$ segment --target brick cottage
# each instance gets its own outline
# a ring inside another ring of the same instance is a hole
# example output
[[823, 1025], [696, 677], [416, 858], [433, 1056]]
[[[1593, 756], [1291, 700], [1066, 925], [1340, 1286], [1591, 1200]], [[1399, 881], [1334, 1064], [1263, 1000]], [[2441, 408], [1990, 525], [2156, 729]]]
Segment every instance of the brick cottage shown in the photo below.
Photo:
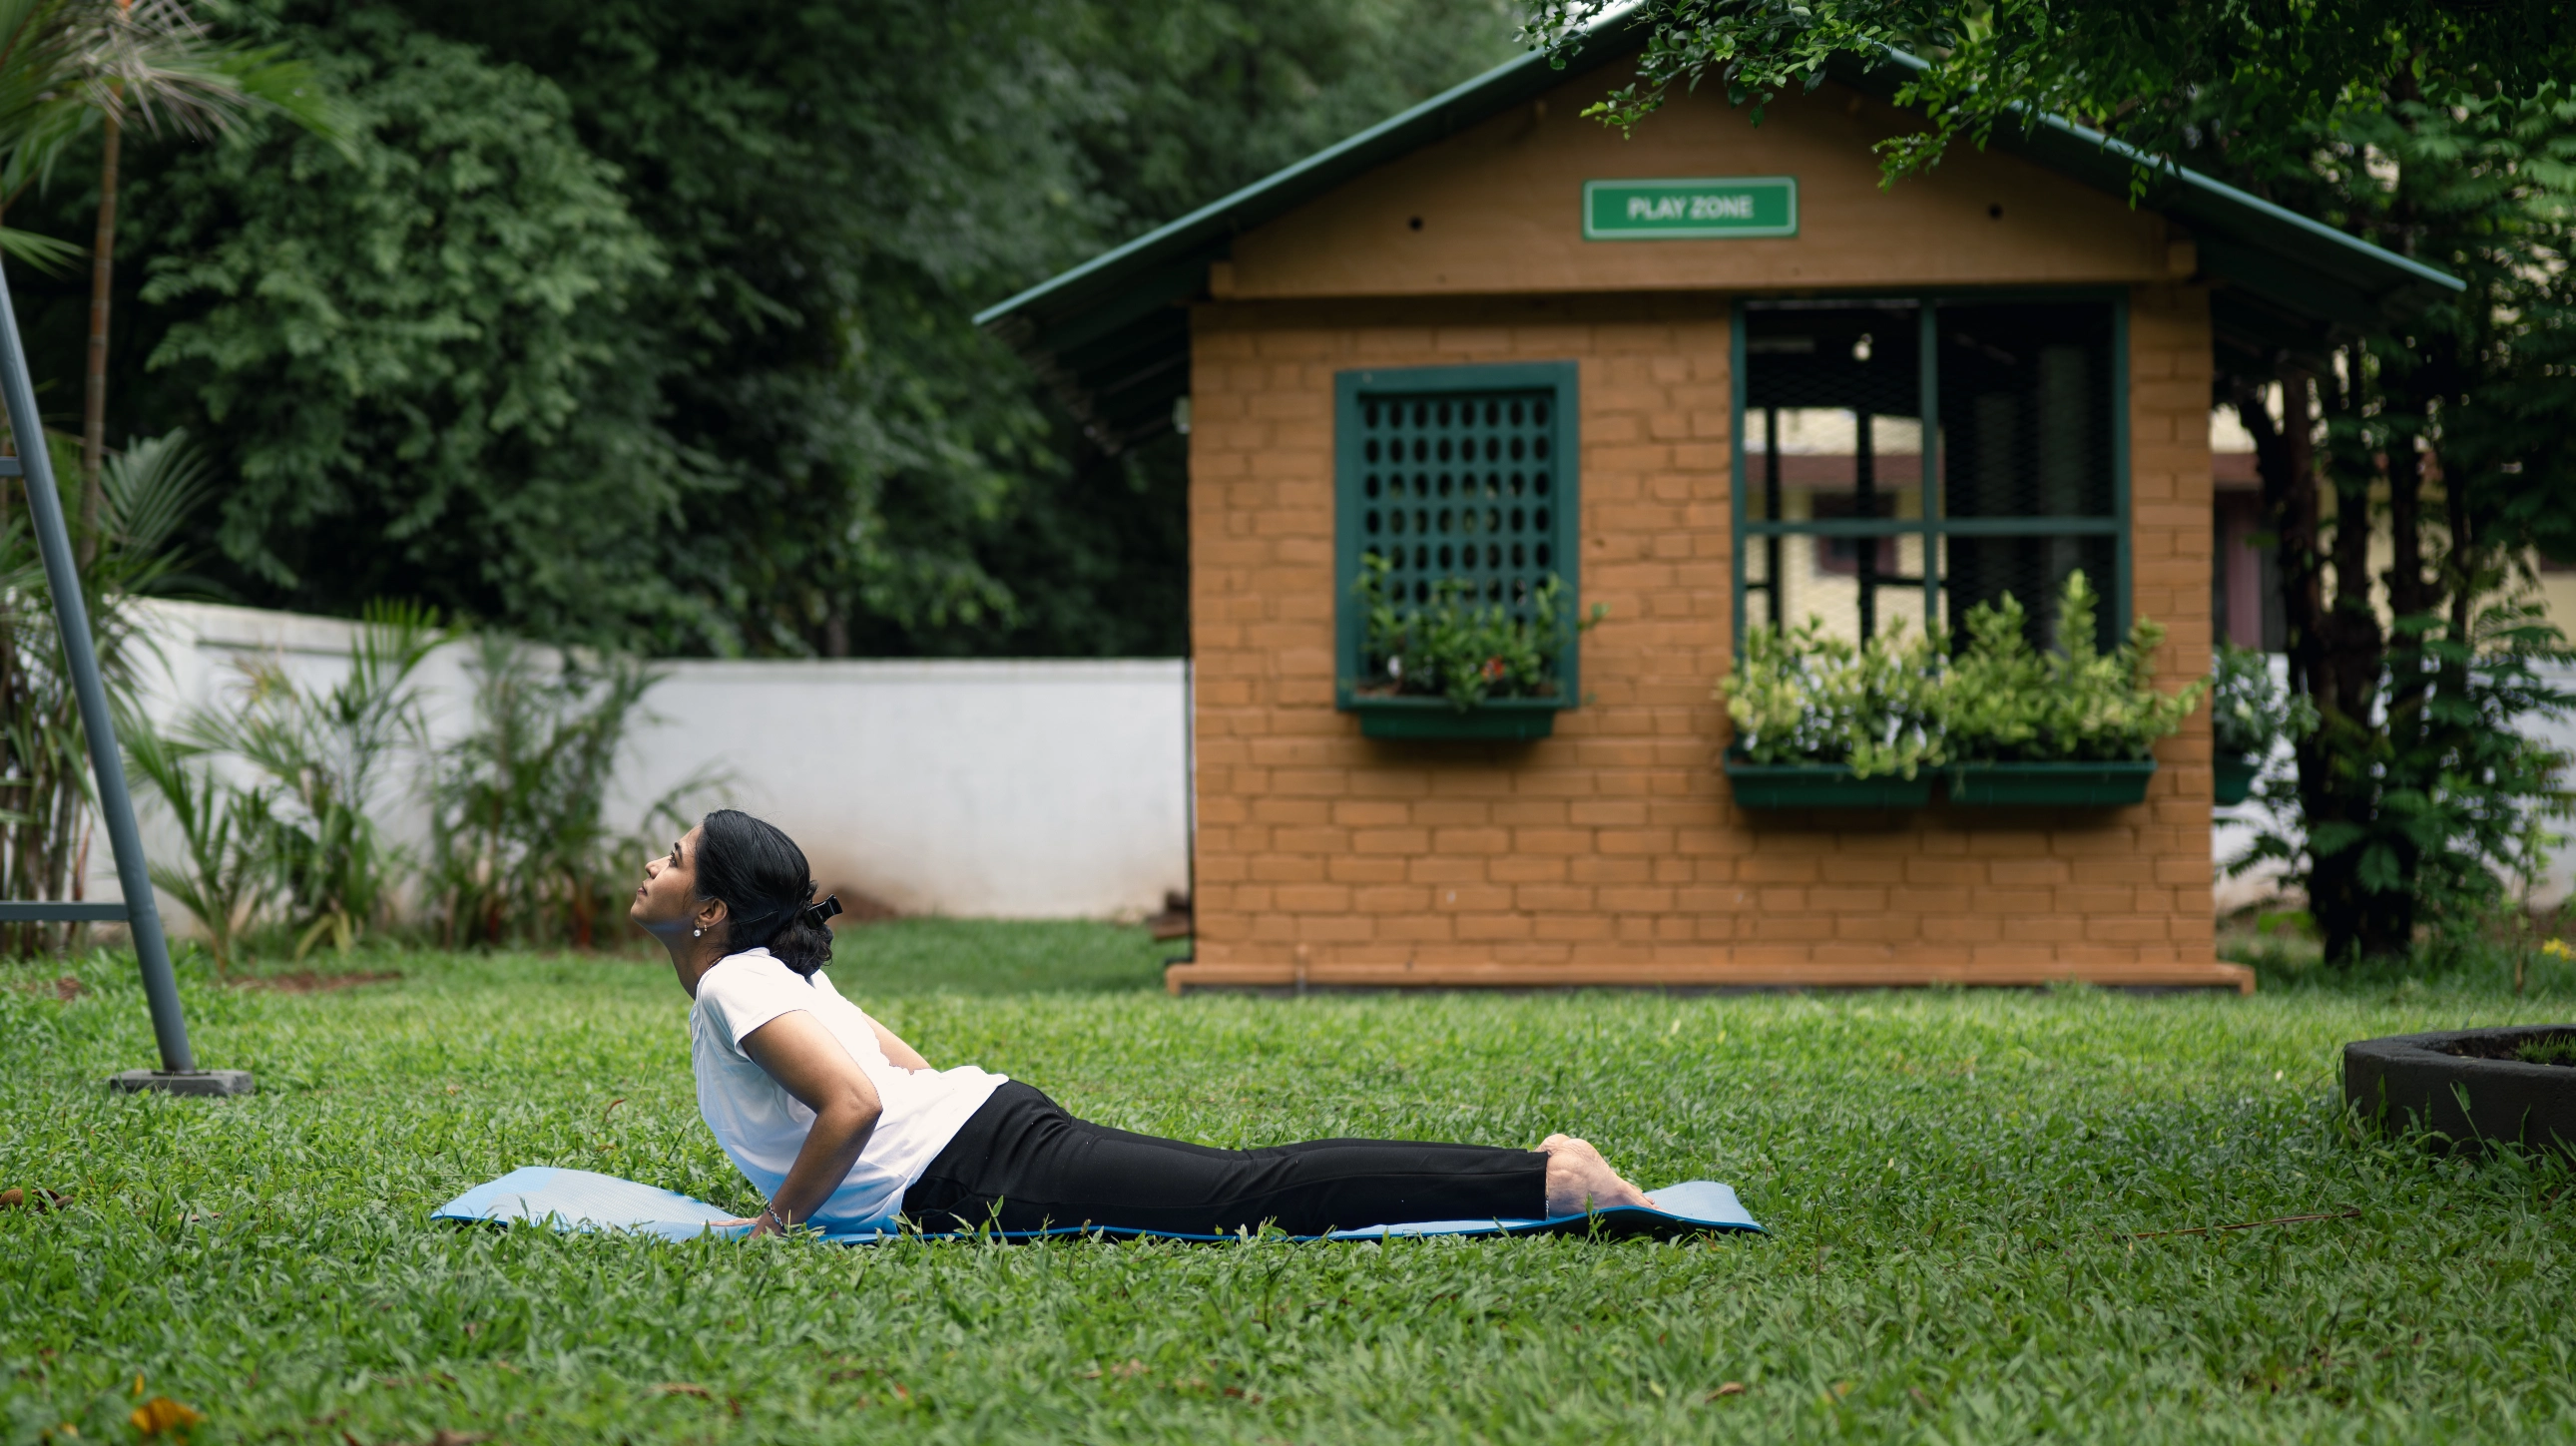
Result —
[[[2105, 636], [2143, 615], [2169, 629], [2154, 668], [2167, 689], [2204, 674], [2212, 645], [2209, 417], [2213, 348], [2310, 346], [2338, 326], [2421, 306], [2448, 278], [2189, 173], [2157, 177], [2134, 209], [2126, 158], [2055, 122], [1883, 187], [1873, 144], [1916, 123], [1887, 100], [1901, 73], [1852, 70], [1750, 122], [1710, 89], [1680, 97], [1627, 138], [1579, 114], [1631, 62], [1638, 37], [1609, 29], [1561, 72], [1536, 56], [1511, 64], [1008, 302], [981, 318], [1038, 366], [1104, 450], [1188, 432], [1195, 741], [1194, 958], [1169, 969], [1170, 985], [1750, 986], [2048, 982], [2252, 987], [2248, 972], [2214, 958], [2207, 710], [2159, 747], [2142, 802], [2114, 806], [1749, 808], [1721, 768], [1731, 726], [1713, 690], [1749, 626], [1816, 617], [1844, 637], [1948, 618], [2009, 592], [2040, 613], [2078, 567], [2106, 597]], [[1445, 703], [1372, 696], [1354, 587], [1373, 558], [1402, 604], [1447, 583], [1479, 598], [1522, 600], [1545, 577], [1606, 617], [1565, 652], [1563, 697], [1461, 715]]]

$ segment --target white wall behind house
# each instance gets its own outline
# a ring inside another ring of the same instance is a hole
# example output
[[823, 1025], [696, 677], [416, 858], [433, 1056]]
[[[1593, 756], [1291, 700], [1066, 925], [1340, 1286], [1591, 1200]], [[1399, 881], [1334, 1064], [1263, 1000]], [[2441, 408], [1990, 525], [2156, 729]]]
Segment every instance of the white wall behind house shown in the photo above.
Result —
[[[720, 779], [695, 804], [732, 803], [771, 819], [800, 841], [825, 889], [864, 891], [906, 913], [1015, 917], [1109, 917], [1145, 914], [1187, 883], [1186, 675], [1179, 660], [1094, 661], [685, 661], [665, 663], [617, 776], [614, 826], [631, 828], [650, 801], [695, 775]], [[162, 658], [147, 664], [146, 714], [167, 731], [188, 707], [234, 705], [244, 661], [270, 655], [306, 683], [326, 687], [344, 669], [352, 623], [226, 606], [144, 603], [141, 620]], [[470, 649], [455, 645], [437, 652], [418, 674], [431, 746], [451, 742], [471, 727]], [[394, 840], [418, 847], [428, 823], [406, 762], [376, 812]], [[148, 853], [175, 859], [177, 836], [147, 788], [137, 793]], [[90, 849], [87, 897], [118, 898], [113, 860], [101, 835]], [[162, 906], [174, 929], [187, 925], [165, 896]]]
[[[2213, 810], [2213, 861], [2220, 869], [2246, 854], [2269, 821], [2263, 808], [2251, 800], [2245, 804]], [[2216, 907], [2223, 914], [2250, 906], [2267, 904], [2281, 892], [2281, 868], [2269, 864], [2239, 877], [2216, 880]], [[2576, 839], [2555, 847], [2542, 877], [2535, 881], [2527, 902], [2540, 907], [2556, 906], [2576, 894]], [[2576, 718], [2523, 717], [2518, 730], [2567, 756], [2576, 757]], [[2288, 779], [2295, 772], [2289, 745], [2283, 742], [2267, 765], [2266, 778]], [[2576, 692], [2576, 668], [2551, 667], [2541, 670], [2558, 688]], [[2275, 686], [2287, 688], [2287, 658], [2277, 654], [2269, 658]], [[2558, 821], [2552, 831], [2564, 835], [2572, 832], [2569, 821]]]
[[820, 882], [859, 888], [904, 912], [1011, 917], [1099, 916], [1150, 911], [1187, 882], [1186, 680], [1179, 660], [1025, 661], [833, 661], [674, 662], [646, 705], [660, 720], [640, 733], [634, 767], [621, 775], [632, 801], [652, 798], [710, 767], [730, 776], [727, 791], [739, 805], [779, 824], [805, 847]]

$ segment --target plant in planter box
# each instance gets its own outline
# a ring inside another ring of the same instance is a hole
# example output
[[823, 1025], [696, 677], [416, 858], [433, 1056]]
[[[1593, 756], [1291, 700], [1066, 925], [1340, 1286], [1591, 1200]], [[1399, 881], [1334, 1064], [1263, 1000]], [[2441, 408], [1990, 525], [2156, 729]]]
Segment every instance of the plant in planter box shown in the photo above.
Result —
[[1843, 765], [1857, 778], [1892, 775], [1912, 780], [1920, 769], [1943, 762], [1942, 744], [1930, 709], [1937, 686], [1937, 662], [1946, 640], [1938, 628], [1928, 635], [1909, 635], [1901, 623], [1862, 644], [1828, 634], [1817, 618], [1791, 630], [1763, 628], [1748, 632], [1743, 656], [1717, 687], [1736, 729], [1735, 755], [1756, 766]]
[[1519, 618], [1500, 601], [1479, 607], [1475, 584], [1455, 578], [1438, 583], [1429, 602], [1404, 611], [1389, 593], [1387, 560], [1369, 555], [1354, 589], [1363, 607], [1366, 673], [1351, 690], [1357, 698], [1440, 697], [1462, 714], [1492, 699], [1542, 699], [1562, 696], [1556, 665], [1566, 644], [1606, 616], [1607, 606], [1596, 604], [1587, 617], [1566, 617], [1563, 580], [1552, 574], [1528, 595], [1529, 617]]
[[1930, 802], [1931, 770], [1943, 760], [1942, 741], [1932, 725], [1931, 697], [1946, 639], [1941, 632], [1909, 637], [1902, 626], [1859, 644], [1826, 633], [1821, 622], [1813, 619], [1788, 633], [1772, 627], [1748, 633], [1743, 657], [1717, 686], [1736, 728], [1736, 742], [1724, 765], [1736, 803], [1747, 808], [1911, 808]]
[[2177, 731], [2209, 685], [2200, 679], [2169, 695], [2153, 688], [2148, 658], [2163, 636], [2162, 626], [2140, 618], [2124, 642], [2105, 654], [2095, 643], [2099, 598], [2081, 571], [2070, 574], [2060, 601], [2054, 649], [2043, 653], [2028, 642], [2026, 611], [2008, 593], [1998, 605], [1979, 604], [1967, 617], [1968, 644], [1952, 660], [1934, 695], [1934, 718], [1953, 766], [1951, 800], [1964, 803], [2110, 804], [2138, 801], [2153, 770], [2152, 745]]
[[2303, 695], [2291, 695], [2273, 679], [2265, 653], [2224, 644], [2217, 651], [2212, 677], [2212, 730], [2217, 804], [2228, 805], [2245, 802], [2265, 763], [2281, 742], [2302, 737], [2316, 725], [2315, 705]]

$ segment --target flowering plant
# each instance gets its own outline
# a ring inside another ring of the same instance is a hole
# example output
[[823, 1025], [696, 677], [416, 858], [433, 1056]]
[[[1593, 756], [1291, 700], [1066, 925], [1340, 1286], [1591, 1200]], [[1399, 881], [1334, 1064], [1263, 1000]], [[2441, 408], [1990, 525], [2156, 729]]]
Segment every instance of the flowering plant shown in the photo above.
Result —
[[1586, 617], [1566, 617], [1563, 579], [1553, 574], [1526, 593], [1526, 615], [1516, 615], [1510, 601], [1497, 595], [1479, 605], [1478, 584], [1453, 578], [1434, 585], [1428, 600], [1407, 608], [1394, 596], [1384, 557], [1364, 556], [1361, 575], [1354, 589], [1363, 610], [1365, 671], [1352, 690], [1362, 697], [1441, 696], [1462, 712], [1492, 698], [1541, 698], [1558, 696], [1557, 660], [1566, 644], [1606, 615], [1606, 605], [1596, 605]]

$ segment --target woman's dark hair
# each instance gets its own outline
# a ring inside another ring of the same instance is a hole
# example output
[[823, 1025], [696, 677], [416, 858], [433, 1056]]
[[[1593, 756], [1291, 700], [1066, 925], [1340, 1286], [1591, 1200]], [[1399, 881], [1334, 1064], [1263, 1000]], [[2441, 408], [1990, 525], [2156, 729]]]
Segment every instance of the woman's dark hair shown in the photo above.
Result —
[[792, 971], [808, 977], [829, 961], [832, 939], [828, 926], [807, 912], [817, 890], [802, 850], [779, 828], [738, 810], [720, 809], [704, 815], [695, 866], [698, 897], [719, 900], [727, 906], [727, 947], [733, 954], [764, 946]]

